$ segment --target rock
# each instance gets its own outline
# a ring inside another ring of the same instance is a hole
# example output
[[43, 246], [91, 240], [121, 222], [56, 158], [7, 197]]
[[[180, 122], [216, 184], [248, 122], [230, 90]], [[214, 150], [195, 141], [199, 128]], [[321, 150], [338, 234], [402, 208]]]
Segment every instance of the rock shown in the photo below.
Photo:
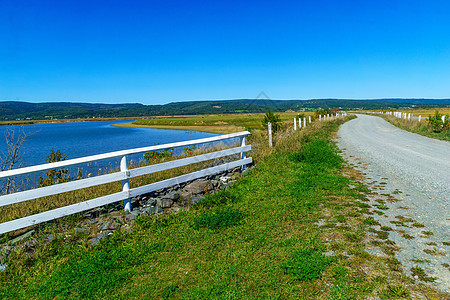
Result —
[[101, 240], [113, 234], [113, 232], [109, 230], [99, 234], [88, 242], [90, 243], [88, 244], [95, 245], [93, 246], [98, 245]]
[[5, 271], [8, 266], [7, 264], [0, 264], [0, 272]]
[[145, 213], [149, 214], [149, 215], [157, 213], [159, 213], [163, 212], [162, 208], [158, 206], [154, 207], [145, 207], [142, 211]]
[[158, 199], [157, 201], [157, 205], [161, 207], [162, 208], [170, 208], [172, 206], [173, 202], [173, 200], [169, 199], [161, 198], [163, 199]]
[[22, 246], [22, 248], [25, 250], [23, 251], [29, 252], [34, 250], [34, 246], [37, 244], [37, 240], [35, 239], [31, 239], [33, 240], [26, 241]]
[[194, 195], [203, 194], [208, 193], [213, 190], [212, 182], [201, 179], [193, 182], [185, 187], [185, 191], [188, 191]]
[[176, 201], [180, 198], [180, 194], [176, 192], [171, 192], [167, 194], [161, 197], [161, 198], [166, 199], [173, 200], [171, 201]]
[[90, 233], [90, 230], [86, 228], [78, 227], [76, 227], [75, 230], [75, 232], [79, 233], [88, 234]]
[[203, 196], [199, 197], [192, 197], [191, 202], [193, 204], [194, 204], [203, 199], [205, 197]]
[[32, 230], [10, 241], [10, 245], [13, 245], [20, 241], [32, 236], [35, 232], [35, 230]]
[[0, 263], [4, 263], [10, 254], [10, 253], [16, 249], [14, 246], [5, 246], [0, 248]]
[[47, 240], [49, 242], [53, 241], [55, 238], [53, 234], [49, 234], [51, 235], [48, 235]]
[[138, 216], [141, 212], [139, 208], [134, 208], [132, 212], [130, 213], [136, 216]]
[[127, 222], [127, 223], [131, 221], [132, 220], [136, 219], [136, 215], [132, 214], [128, 214], [124, 216], [125, 222]]
[[233, 179], [229, 176], [223, 176], [219, 178], [220, 182], [224, 184], [226, 184]]
[[180, 195], [180, 197], [181, 201], [185, 202], [190, 200], [192, 197], [192, 193], [188, 192], [182, 192]]
[[108, 221], [104, 223], [100, 226], [99, 230], [101, 231], [108, 230], [113, 230], [117, 229], [118, 225], [118, 224], [112, 221]]
[[147, 203], [149, 206], [156, 206], [157, 204], [157, 199], [151, 198], [153, 199], [149, 199]]

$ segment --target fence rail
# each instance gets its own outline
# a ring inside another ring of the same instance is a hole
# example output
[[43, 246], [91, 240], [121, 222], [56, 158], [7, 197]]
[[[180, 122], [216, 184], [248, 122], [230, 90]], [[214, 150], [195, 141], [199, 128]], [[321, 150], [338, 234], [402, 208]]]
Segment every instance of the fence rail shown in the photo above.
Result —
[[[124, 201], [124, 209], [131, 211], [131, 198], [182, 183], [221, 172], [238, 167], [244, 167], [252, 162], [252, 157], [247, 158], [245, 153], [251, 150], [251, 145], [246, 145], [246, 136], [251, 134], [247, 131], [207, 138], [147, 147], [119, 151], [35, 166], [0, 172], [0, 179], [53, 169], [113, 158], [122, 157], [119, 172], [48, 186], [0, 196], [0, 207], [39, 198], [77, 190], [112, 182], [122, 181], [122, 191], [120, 192], [59, 208], [18, 219], [6, 222], [0, 224], [0, 234], [16, 230], [62, 217], [120, 201]], [[228, 149], [162, 163], [128, 170], [127, 155], [137, 154], [145, 152], [216, 142], [239, 137], [241, 146]], [[240, 159], [235, 161], [208, 168], [165, 180], [134, 188], [130, 188], [129, 179], [140, 176], [201, 162], [232, 155], [240, 153]]]

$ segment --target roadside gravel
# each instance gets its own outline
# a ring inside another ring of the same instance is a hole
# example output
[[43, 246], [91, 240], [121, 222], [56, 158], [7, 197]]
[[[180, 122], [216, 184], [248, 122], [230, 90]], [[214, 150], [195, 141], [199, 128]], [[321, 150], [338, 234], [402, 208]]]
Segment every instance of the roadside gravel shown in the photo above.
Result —
[[[383, 215], [374, 215], [380, 222], [382, 226], [391, 226], [395, 231], [390, 231], [389, 238], [395, 242], [400, 248], [397, 257], [402, 263], [407, 274], [411, 275], [411, 268], [416, 267], [423, 268], [428, 275], [437, 278], [432, 284], [445, 291], [450, 292], [450, 211], [449, 207], [450, 193], [450, 143], [425, 137], [402, 130], [392, 125], [381, 118], [367, 115], [358, 115], [357, 119], [352, 120], [342, 125], [338, 133], [338, 145], [343, 152], [344, 158], [356, 168], [365, 174], [365, 183], [369, 184], [375, 192], [370, 198], [373, 206], [378, 205], [383, 201], [388, 208], [383, 210]], [[392, 195], [396, 200], [392, 201]]]

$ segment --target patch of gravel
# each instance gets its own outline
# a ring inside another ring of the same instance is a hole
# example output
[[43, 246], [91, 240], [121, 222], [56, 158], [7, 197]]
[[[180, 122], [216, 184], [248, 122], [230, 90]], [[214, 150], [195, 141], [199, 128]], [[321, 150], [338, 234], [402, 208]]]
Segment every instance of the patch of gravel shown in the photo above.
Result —
[[450, 212], [449, 208], [450, 192], [450, 143], [425, 137], [402, 130], [392, 125], [381, 118], [359, 114], [357, 119], [352, 120], [342, 125], [338, 133], [338, 145], [343, 152], [343, 157], [356, 169], [364, 173], [364, 181], [375, 192], [368, 197], [373, 208], [379, 212], [372, 215], [382, 224], [375, 229], [380, 230], [381, 226], [390, 226], [393, 230], [389, 234], [389, 239], [393, 241], [401, 248], [396, 255], [403, 266], [407, 274], [411, 276], [411, 268], [418, 267], [424, 269], [428, 276], [435, 277], [434, 286], [446, 292], [450, 292], [450, 230]]

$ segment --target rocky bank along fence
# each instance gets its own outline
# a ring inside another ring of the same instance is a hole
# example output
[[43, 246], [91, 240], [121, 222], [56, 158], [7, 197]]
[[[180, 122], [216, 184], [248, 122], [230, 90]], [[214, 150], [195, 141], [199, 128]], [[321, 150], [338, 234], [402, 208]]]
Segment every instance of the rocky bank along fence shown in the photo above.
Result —
[[[207, 138], [174, 143], [119, 151], [57, 162], [0, 172], [0, 181], [15, 177], [38, 172], [94, 162], [103, 160], [120, 158], [120, 170], [113, 173], [27, 190], [0, 196], [0, 207], [44, 197], [114, 182], [122, 181], [122, 191], [82, 202], [6, 222], [0, 224], [0, 234], [24, 228], [44, 222], [118, 202], [123, 201], [125, 210], [132, 212], [131, 199], [160, 190], [189, 183], [197, 179], [214, 175], [238, 168], [244, 169], [247, 165], [252, 163], [252, 157], [246, 157], [246, 152], [251, 151], [251, 145], [246, 145], [246, 136], [251, 133], [243, 130], [243, 132], [228, 134]], [[216, 143], [231, 140], [240, 139], [240, 145], [234, 148], [232, 144], [226, 149], [152, 165], [128, 169], [127, 157], [136, 154], [175, 148]], [[150, 184], [132, 188], [128, 179], [136, 177], [202, 162], [214, 159], [220, 159], [204, 169]], [[178, 192], [170, 194], [161, 200], [157, 208], [171, 207], [171, 197], [179, 196]], [[239, 156], [236, 161], [231, 158]], [[203, 183], [198, 181], [194, 186]], [[154, 209], [154, 205], [149, 208]]]

